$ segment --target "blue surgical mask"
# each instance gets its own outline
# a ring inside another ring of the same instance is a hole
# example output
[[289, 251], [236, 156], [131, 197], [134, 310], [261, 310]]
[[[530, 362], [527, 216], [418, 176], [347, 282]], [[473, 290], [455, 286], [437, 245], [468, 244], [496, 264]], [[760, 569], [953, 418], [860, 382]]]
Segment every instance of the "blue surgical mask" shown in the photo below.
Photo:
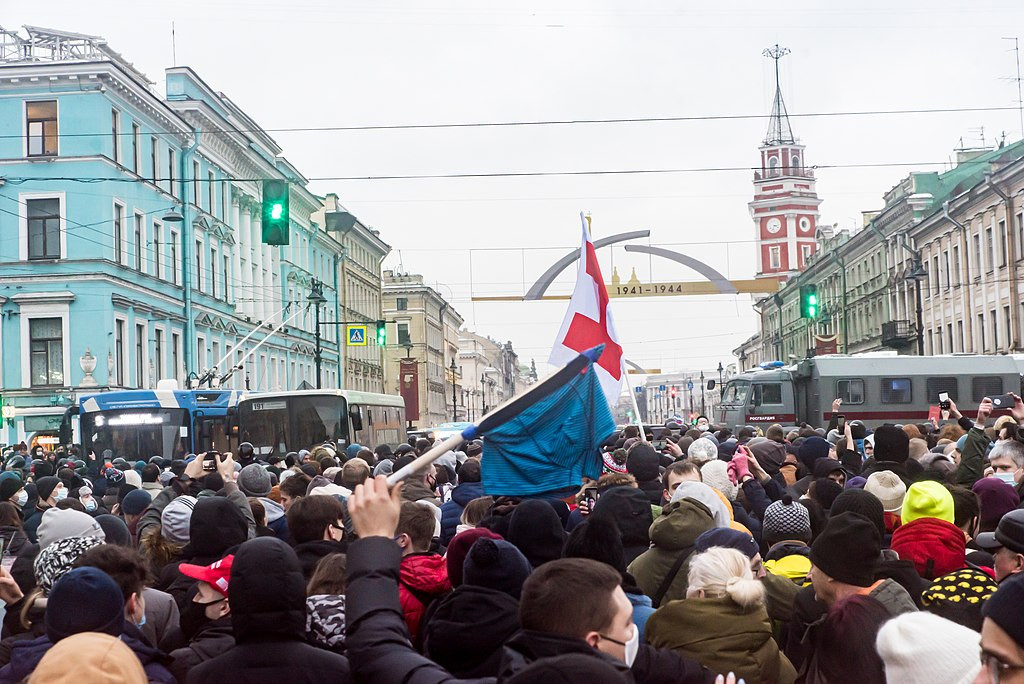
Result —
[[136, 623], [136, 626], [141, 629], [147, 622], [147, 619], [145, 613], [144, 613], [140, 621]]
[[1015, 478], [1015, 474], [1011, 472], [1007, 473], [995, 473], [994, 477], [1001, 480], [1007, 484], [1012, 486], [1016, 484]]
[[54, 493], [54, 498], [55, 502], [61, 501], [67, 498], [68, 494], [68, 491], [66, 487], [62, 487]]
[[94, 499], [90, 499], [82, 503], [84, 507], [87, 512], [91, 512], [95, 511], [98, 507], [98, 502]]

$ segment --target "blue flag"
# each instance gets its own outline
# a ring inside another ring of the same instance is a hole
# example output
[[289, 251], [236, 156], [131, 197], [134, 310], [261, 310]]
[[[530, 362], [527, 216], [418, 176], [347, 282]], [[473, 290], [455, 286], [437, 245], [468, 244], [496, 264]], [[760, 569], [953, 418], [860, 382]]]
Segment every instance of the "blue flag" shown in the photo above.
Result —
[[[552, 383], [546, 390], [538, 387], [540, 398], [493, 427], [482, 421], [478, 433], [483, 435], [482, 477], [485, 493], [489, 495], [531, 496], [579, 487], [583, 476], [596, 478], [601, 474], [602, 464], [599, 448], [601, 443], [614, 432], [616, 426], [594, 366], [594, 360], [600, 357], [603, 346], [585, 352], [560, 372], [542, 384]], [[563, 373], [570, 374], [566, 382]]]

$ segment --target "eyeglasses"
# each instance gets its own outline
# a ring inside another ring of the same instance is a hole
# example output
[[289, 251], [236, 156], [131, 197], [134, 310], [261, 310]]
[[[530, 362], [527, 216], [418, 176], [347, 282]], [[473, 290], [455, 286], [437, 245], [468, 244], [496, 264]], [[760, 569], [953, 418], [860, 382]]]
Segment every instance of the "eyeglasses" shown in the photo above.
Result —
[[988, 672], [992, 684], [999, 684], [1002, 677], [1018, 672], [1024, 672], [1024, 665], [1012, 665], [1004, 662], [997, 656], [982, 650], [980, 654], [981, 662]]

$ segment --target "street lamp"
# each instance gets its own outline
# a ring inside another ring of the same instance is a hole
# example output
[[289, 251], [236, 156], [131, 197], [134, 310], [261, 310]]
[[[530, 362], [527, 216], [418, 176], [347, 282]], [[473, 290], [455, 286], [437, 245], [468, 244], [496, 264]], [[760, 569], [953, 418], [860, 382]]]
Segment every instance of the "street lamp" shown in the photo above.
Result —
[[700, 374], [701, 388], [701, 414], [706, 416], [705, 399], [705, 377], [703, 369]]
[[915, 254], [912, 261], [912, 268], [910, 273], [906, 277], [907, 280], [913, 280], [915, 284], [916, 310], [917, 346], [918, 355], [923, 356], [924, 352], [923, 310], [922, 303], [921, 281], [927, 277], [927, 272], [923, 266], [920, 254]]
[[315, 353], [314, 357], [316, 372], [316, 389], [322, 389], [322, 375], [321, 371], [322, 363], [322, 350], [320, 328], [320, 306], [328, 301], [323, 294], [323, 285], [320, 280], [314, 279], [311, 284], [311, 290], [307, 298], [307, 302], [314, 305], [315, 315]]
[[718, 365], [717, 369], [719, 376], [719, 385], [720, 387], [723, 383], [723, 378], [724, 368], [722, 362], [720, 361]]
[[456, 374], [458, 369], [454, 357], [453, 357], [449, 368], [452, 374], [452, 388], [453, 410], [452, 418], [453, 422], [457, 421], [457, 401]]

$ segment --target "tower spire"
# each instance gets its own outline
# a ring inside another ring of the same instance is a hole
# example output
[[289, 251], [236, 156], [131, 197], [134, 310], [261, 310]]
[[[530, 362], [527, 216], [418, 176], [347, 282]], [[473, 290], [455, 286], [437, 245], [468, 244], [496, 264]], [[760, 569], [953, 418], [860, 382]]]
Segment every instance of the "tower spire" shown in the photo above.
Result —
[[763, 51], [763, 55], [774, 60], [775, 77], [776, 85], [774, 100], [767, 133], [764, 141], [764, 145], [791, 144], [796, 143], [793, 135], [780, 87], [779, 62], [783, 56], [790, 54], [790, 49], [776, 45]]

